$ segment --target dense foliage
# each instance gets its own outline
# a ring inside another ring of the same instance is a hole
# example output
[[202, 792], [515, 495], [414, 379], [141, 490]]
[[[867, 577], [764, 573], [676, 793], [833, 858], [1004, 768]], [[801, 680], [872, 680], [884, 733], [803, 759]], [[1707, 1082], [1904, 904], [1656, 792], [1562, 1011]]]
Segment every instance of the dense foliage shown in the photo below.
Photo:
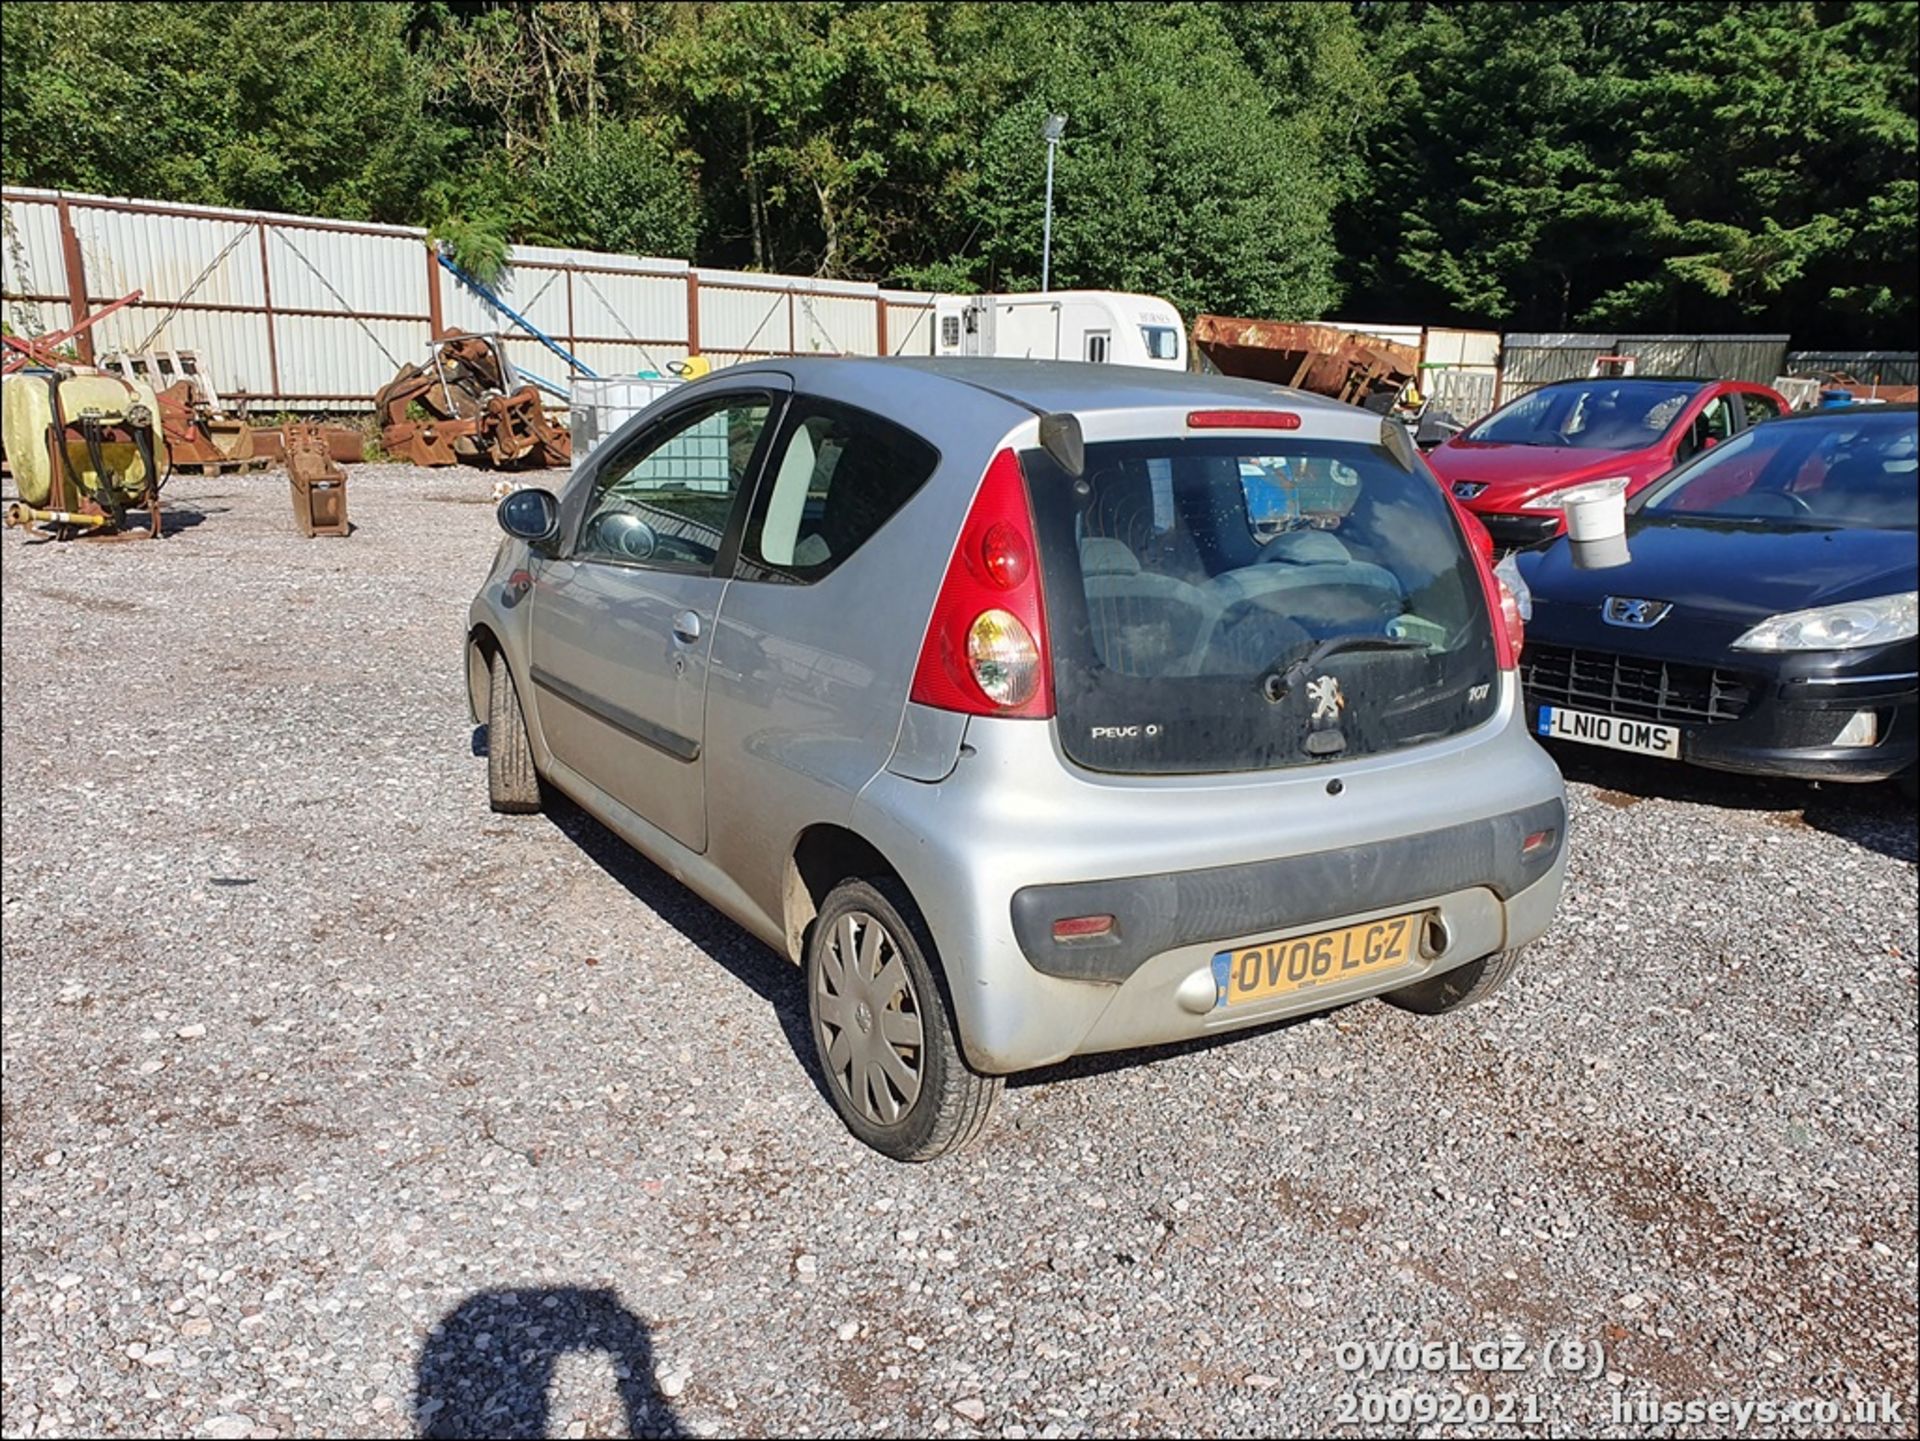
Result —
[[0, 167], [9, 183], [428, 224], [477, 266], [519, 239], [957, 289], [1023, 290], [1039, 281], [1045, 114], [1070, 117], [1056, 172], [1054, 283], [1159, 292], [1185, 308], [1299, 318], [1329, 314], [1535, 328], [1774, 329], [1807, 343], [1913, 345], [1917, 325], [1916, 4], [1902, 3], [1353, 4], [512, 3], [10, 3], [0, 7]]

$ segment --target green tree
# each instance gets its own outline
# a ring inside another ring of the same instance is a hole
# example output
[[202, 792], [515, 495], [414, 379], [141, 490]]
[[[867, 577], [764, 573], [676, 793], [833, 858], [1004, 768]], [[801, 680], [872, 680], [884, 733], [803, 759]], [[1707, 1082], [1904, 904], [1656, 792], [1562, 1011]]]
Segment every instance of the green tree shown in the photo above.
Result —
[[50, 4], [20, 0], [0, 8], [0, 128], [5, 137], [0, 169], [8, 182], [354, 218], [413, 219], [420, 195], [460, 141], [459, 132], [431, 122], [425, 114], [426, 78], [404, 44], [405, 11], [382, 4], [286, 5], [196, 3], [159, 6], [126, 3]]
[[1070, 117], [1057, 165], [1053, 266], [1054, 284], [1141, 290], [1164, 295], [1188, 313], [1210, 310], [1307, 318], [1320, 315], [1337, 300], [1330, 214], [1339, 183], [1319, 158], [1317, 120], [1282, 104], [1236, 45], [1218, 6], [1145, 5], [1004, 7], [994, 48], [1025, 62], [1012, 96], [986, 127], [977, 182], [970, 196], [984, 239], [965, 271], [973, 283], [1007, 291], [1038, 285], [1044, 199], [1043, 116], [1053, 110]]
[[0, 171], [9, 182], [428, 225], [482, 270], [515, 240], [687, 255], [702, 262], [964, 289], [1023, 289], [1039, 283], [1045, 113], [1070, 116], [1057, 176], [1054, 270], [1058, 283], [1160, 292], [1183, 307], [1309, 319], [1328, 312], [1526, 328], [1784, 329], [1811, 343], [1913, 344], [1920, 199], [1915, 0], [1680, 0], [1668, 3], [1140, 4], [658, 3], [654, 0], [447, 0], [309, 5], [260, 0], [166, 4], [12, 2], [0, 8]]
[[744, 247], [738, 258], [756, 268], [810, 270], [823, 275], [858, 276], [885, 273], [913, 243], [913, 232], [940, 221], [926, 209], [953, 169], [966, 163], [965, 142], [935, 43], [935, 7], [916, 4], [742, 3], [685, 5], [649, 60], [646, 74], [660, 108], [682, 116], [703, 157], [707, 246], [723, 254]]
[[1372, 57], [1388, 93], [1387, 120], [1374, 139], [1373, 183], [1353, 195], [1339, 216], [1345, 275], [1373, 309], [1392, 314], [1526, 328], [1782, 329], [1805, 339], [1911, 344], [1916, 327], [1916, 5], [1873, 3], [1628, 4], [1608, 6], [1533, 4], [1396, 7], [1370, 12]]

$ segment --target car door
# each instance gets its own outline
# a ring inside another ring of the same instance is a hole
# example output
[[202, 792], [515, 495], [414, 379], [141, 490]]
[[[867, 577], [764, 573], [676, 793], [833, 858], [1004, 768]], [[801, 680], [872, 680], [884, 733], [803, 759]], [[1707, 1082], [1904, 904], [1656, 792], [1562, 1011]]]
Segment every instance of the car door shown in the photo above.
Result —
[[559, 556], [537, 563], [531, 600], [531, 677], [542, 731], [556, 758], [625, 806], [696, 852], [706, 849], [704, 707], [712, 633], [738, 544], [740, 515], [790, 386], [782, 378], [756, 374], [751, 385], [705, 388], [633, 435], [616, 439], [596, 462], [576, 524]]

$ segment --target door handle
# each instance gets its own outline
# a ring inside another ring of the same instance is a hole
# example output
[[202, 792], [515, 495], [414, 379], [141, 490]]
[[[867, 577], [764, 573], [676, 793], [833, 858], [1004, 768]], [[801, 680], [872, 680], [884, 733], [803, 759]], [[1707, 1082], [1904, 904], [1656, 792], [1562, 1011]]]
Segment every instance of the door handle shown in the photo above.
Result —
[[692, 643], [698, 640], [701, 634], [701, 624], [699, 616], [691, 610], [683, 610], [674, 616], [672, 626], [674, 637], [681, 642]]

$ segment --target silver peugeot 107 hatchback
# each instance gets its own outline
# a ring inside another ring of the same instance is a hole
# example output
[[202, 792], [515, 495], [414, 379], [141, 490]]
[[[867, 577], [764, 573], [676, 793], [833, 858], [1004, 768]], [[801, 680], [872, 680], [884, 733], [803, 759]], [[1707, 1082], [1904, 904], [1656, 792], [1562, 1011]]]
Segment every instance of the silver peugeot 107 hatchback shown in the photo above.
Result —
[[1018, 361], [819, 358], [743, 364], [674, 390], [599, 446], [558, 495], [528, 488], [500, 502], [505, 539], [470, 614], [466, 669], [475, 721], [486, 723], [492, 806], [525, 813], [559, 790], [804, 970], [811, 1031], [833, 1101], [857, 1138], [898, 1160], [927, 1160], [977, 1135], [1006, 1074], [1086, 1053], [1184, 1040], [1379, 996], [1418, 1013], [1446, 1012], [1493, 992], [1550, 922], [1563, 883], [1566, 819], [1561, 777], [1523, 725], [1515, 672], [1521, 610], [1399, 428], [1369, 412], [1263, 384], [1106, 366]]

